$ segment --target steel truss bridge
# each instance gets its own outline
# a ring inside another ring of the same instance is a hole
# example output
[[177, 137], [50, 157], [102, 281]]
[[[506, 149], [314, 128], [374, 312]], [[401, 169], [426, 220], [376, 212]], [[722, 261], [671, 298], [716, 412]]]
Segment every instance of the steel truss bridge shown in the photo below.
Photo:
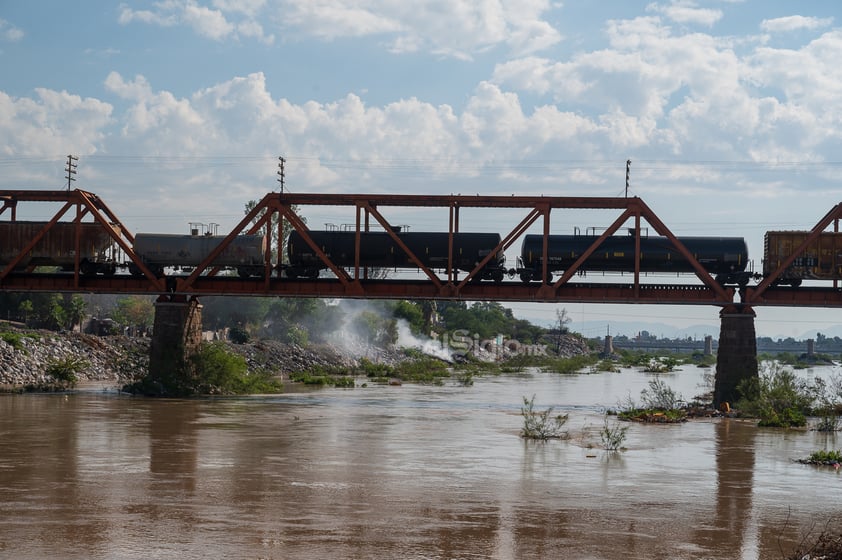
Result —
[[[742, 308], [760, 305], [842, 307], [842, 292], [835, 281], [826, 287], [772, 287], [776, 278], [829, 226], [838, 231], [842, 205], [836, 204], [813, 228], [802, 244], [771, 274], [756, 285], [738, 289], [719, 285], [659, 218], [640, 198], [447, 195], [323, 194], [268, 193], [189, 275], [156, 277], [133, 250], [134, 236], [99, 196], [85, 191], [0, 190], [0, 220], [16, 221], [19, 205], [38, 202], [54, 202], [61, 206], [39, 232], [5, 265], [0, 264], [0, 291], [18, 291], [160, 294], [192, 296], [215, 295], [396, 299], [420, 299], [587, 303], [690, 304]], [[495, 253], [509, 249], [532, 225], [543, 226], [543, 278], [547, 279], [548, 245], [553, 210], [616, 210], [617, 216], [589, 248], [557, 279], [526, 284], [518, 280], [498, 282], [472, 282]], [[245, 279], [221, 274], [214, 261], [238, 235], [258, 233], [277, 223], [278, 239], [283, 239], [285, 226], [295, 229], [334, 276], [330, 278], [298, 279], [279, 277], [267, 243], [263, 275]], [[508, 232], [500, 231], [501, 243], [468, 274], [460, 274], [453, 266], [453, 236], [459, 232], [461, 209], [504, 209], [522, 213], [522, 220]], [[400, 209], [439, 209], [448, 220], [449, 259], [442, 273], [432, 270], [402, 242], [388, 212]], [[308, 226], [293, 209], [297, 207], [304, 216], [310, 206], [349, 207], [356, 219], [350, 227], [356, 234], [354, 267], [340, 267], [310, 238]], [[670, 243], [694, 267], [698, 283], [642, 283], [640, 264], [640, 232], [644, 222]], [[634, 271], [628, 271], [629, 282], [580, 282], [577, 273], [584, 262], [609, 237], [631, 220], [635, 239]], [[16, 267], [57, 222], [76, 223], [76, 258], [73, 272], [51, 274], [15, 272]], [[387, 233], [421, 272], [416, 279], [374, 279], [360, 260], [360, 235], [374, 227]], [[98, 223], [125, 255], [125, 263], [133, 263], [143, 274], [86, 275], [81, 272], [79, 250], [82, 223]]]

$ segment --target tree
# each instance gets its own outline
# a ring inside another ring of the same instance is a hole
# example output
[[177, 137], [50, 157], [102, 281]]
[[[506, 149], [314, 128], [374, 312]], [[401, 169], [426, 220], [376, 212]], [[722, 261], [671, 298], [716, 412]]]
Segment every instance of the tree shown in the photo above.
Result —
[[553, 330], [553, 336], [556, 348], [556, 354], [560, 353], [562, 343], [568, 331], [567, 325], [571, 322], [571, 318], [567, 314], [566, 308], [562, 308], [560, 309], [556, 309], [556, 321]]
[[28, 320], [34, 309], [33, 304], [31, 300], [27, 299], [20, 302], [18, 308], [19, 312], [23, 315], [23, 322], [26, 324]]
[[49, 329], [60, 330], [67, 321], [67, 313], [63, 305], [63, 297], [59, 294], [52, 294], [47, 309], [46, 321]]
[[152, 299], [146, 296], [130, 295], [117, 300], [117, 308], [114, 313], [115, 319], [123, 325], [143, 328], [147, 328], [151, 326], [154, 319], [154, 305]]
[[272, 301], [267, 298], [259, 297], [219, 296], [221, 297], [208, 297], [202, 298], [203, 310], [203, 325], [210, 330], [215, 330], [227, 327], [232, 328], [237, 326], [245, 328], [257, 327], [262, 324]]
[[71, 299], [67, 308], [68, 329], [72, 331], [77, 323], [80, 327], [81, 332], [81, 323], [85, 316], [87, 305], [84, 299], [78, 295], [74, 295]]
[[423, 308], [417, 303], [404, 300], [400, 300], [395, 306], [393, 313], [394, 317], [406, 320], [409, 325], [412, 332], [419, 333], [424, 330], [425, 322], [425, 316]]
[[376, 313], [369, 311], [363, 311], [352, 321], [352, 328], [359, 334], [365, 338], [368, 343], [383, 347], [394, 345], [398, 338], [397, 325], [396, 320], [392, 318], [385, 318]]

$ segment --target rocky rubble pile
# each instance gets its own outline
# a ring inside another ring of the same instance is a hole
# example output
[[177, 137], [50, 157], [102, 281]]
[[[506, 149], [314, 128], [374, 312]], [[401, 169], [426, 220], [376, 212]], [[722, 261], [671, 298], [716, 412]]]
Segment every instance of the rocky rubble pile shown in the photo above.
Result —
[[122, 382], [147, 369], [150, 338], [129, 338], [120, 336], [102, 337], [78, 333], [58, 333], [47, 331], [16, 331], [13, 344], [0, 339], [0, 385], [15, 386], [48, 384], [53, 381], [45, 372], [50, 365], [66, 359], [80, 360], [84, 365], [77, 375], [80, 380], [92, 380]]
[[[20, 387], [28, 385], [44, 385], [54, 381], [47, 376], [46, 371], [51, 364], [68, 359], [82, 360], [85, 366], [76, 374], [80, 381], [112, 381], [117, 386], [133, 381], [146, 373], [148, 369], [150, 339], [119, 336], [97, 336], [79, 333], [58, 333], [46, 331], [13, 330], [14, 336], [6, 339], [0, 338], [0, 387]], [[285, 375], [319, 366], [327, 368], [334, 366], [346, 367], [356, 365], [364, 358], [373, 362], [394, 365], [407, 358], [400, 349], [386, 350], [372, 346], [348, 348], [343, 345], [311, 345], [306, 347], [269, 340], [258, 340], [245, 344], [224, 343], [230, 351], [244, 357], [250, 370], [264, 370], [277, 375]], [[587, 343], [578, 337], [570, 336], [562, 338], [558, 355], [565, 357], [587, 353]], [[504, 346], [491, 353], [478, 352], [477, 357], [490, 361], [510, 358], [526, 349]], [[546, 351], [555, 351], [554, 343]]]
[[[136, 380], [148, 371], [150, 339], [119, 336], [96, 336], [78, 333], [59, 333], [48, 331], [21, 331], [13, 331], [15, 343], [9, 343], [0, 338], [0, 386], [14, 387], [47, 385], [53, 381], [46, 373], [47, 367], [61, 360], [72, 359], [82, 360], [85, 366], [76, 374], [81, 381], [113, 381], [116, 386]], [[261, 340], [245, 344], [224, 343], [228, 350], [245, 358], [250, 370], [264, 370], [276, 375], [285, 375], [319, 366], [352, 366], [358, 364], [360, 357], [367, 357], [373, 361], [393, 364], [400, 360], [401, 352], [370, 349], [361, 356], [326, 345], [299, 346], [270, 340]]]

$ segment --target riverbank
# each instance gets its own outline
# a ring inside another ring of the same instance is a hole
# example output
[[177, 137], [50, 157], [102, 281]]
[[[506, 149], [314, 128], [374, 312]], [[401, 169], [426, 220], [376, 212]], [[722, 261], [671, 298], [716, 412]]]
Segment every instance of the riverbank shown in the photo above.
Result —
[[[47, 374], [49, 366], [63, 360], [72, 360], [82, 365], [75, 375], [80, 383], [91, 382], [118, 387], [137, 380], [148, 372], [150, 337], [128, 337], [120, 335], [98, 336], [74, 332], [59, 332], [8, 327], [0, 332], [0, 391], [18, 391], [28, 387], [47, 388], [56, 381]], [[265, 371], [286, 381], [292, 374], [320, 368], [331, 369], [358, 366], [362, 360], [392, 366], [411, 359], [401, 348], [385, 349], [373, 346], [356, 346], [349, 348], [335, 345], [315, 344], [304, 347], [260, 338], [244, 344], [225, 343], [227, 350], [244, 358], [250, 371]], [[572, 336], [560, 346], [560, 355], [569, 356], [587, 353], [587, 346], [583, 339]], [[480, 360], [493, 361], [501, 356], [484, 352], [477, 356]]]
[[[80, 382], [113, 383], [116, 387], [134, 381], [148, 372], [150, 339], [119, 336], [97, 336], [79, 333], [58, 333], [49, 331], [13, 330], [0, 339], [0, 388], [8, 391], [28, 387], [45, 387], [56, 381], [47, 374], [48, 366], [62, 360], [73, 360], [83, 364], [76, 375]], [[261, 340], [246, 344], [224, 343], [228, 350], [243, 357], [252, 371], [264, 370], [281, 377], [287, 377], [290, 373], [309, 369], [316, 366], [355, 365], [355, 357], [343, 354], [327, 346], [300, 347], [269, 340]], [[398, 359], [398, 353], [379, 352], [377, 359], [389, 362]]]

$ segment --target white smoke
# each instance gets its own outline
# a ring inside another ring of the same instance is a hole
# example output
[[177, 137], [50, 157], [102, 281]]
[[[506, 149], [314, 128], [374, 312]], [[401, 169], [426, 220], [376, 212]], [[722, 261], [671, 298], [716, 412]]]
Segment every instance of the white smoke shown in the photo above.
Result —
[[334, 329], [325, 335], [326, 341], [345, 354], [357, 358], [377, 359], [382, 350], [371, 343], [367, 336], [354, 327], [357, 319], [365, 312], [380, 313], [377, 309], [366, 302], [350, 300], [338, 300], [332, 304], [340, 311], [335, 316]]
[[420, 338], [412, 333], [407, 321], [403, 319], [398, 319], [397, 324], [398, 336], [397, 345], [401, 347], [410, 348], [415, 348], [426, 354], [450, 362], [454, 361], [453, 355], [450, 349], [443, 346], [439, 341], [427, 338]]
[[[333, 303], [337, 310], [332, 330], [324, 336], [324, 340], [345, 354], [357, 358], [363, 357], [375, 360], [383, 358], [390, 354], [390, 349], [381, 347], [369, 340], [367, 334], [359, 330], [357, 321], [363, 313], [372, 313], [386, 320], [392, 319], [391, 314], [386, 312], [382, 307], [358, 300], [339, 300]], [[445, 346], [439, 341], [413, 334], [408, 323], [405, 319], [397, 319], [396, 324], [398, 337], [392, 352], [397, 348], [414, 348], [425, 354], [450, 362], [454, 362], [454, 356], [451, 348]]]

